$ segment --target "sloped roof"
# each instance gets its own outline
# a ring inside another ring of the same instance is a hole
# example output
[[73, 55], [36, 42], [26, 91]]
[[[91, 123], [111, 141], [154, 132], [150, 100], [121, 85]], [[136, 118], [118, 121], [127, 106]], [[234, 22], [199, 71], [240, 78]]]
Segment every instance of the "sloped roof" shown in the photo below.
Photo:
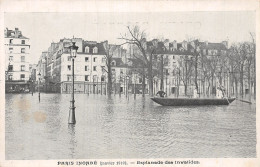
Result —
[[128, 67], [128, 65], [123, 62], [122, 59], [123, 58], [111, 58], [113, 59], [111, 60], [116, 62], [116, 65], [111, 65], [111, 67]]
[[[105, 49], [103, 45], [103, 43], [98, 43], [94, 41], [83, 41], [83, 52], [85, 52], [85, 47], [88, 46], [89, 48], [89, 53], [92, 54], [97, 54], [104, 55], [106, 54]], [[93, 53], [93, 50], [96, 46], [98, 49], [98, 53]]]
[[199, 42], [200, 48], [203, 49], [218, 50], [227, 50], [226, 46], [222, 43], [210, 43], [206, 44], [205, 42]]

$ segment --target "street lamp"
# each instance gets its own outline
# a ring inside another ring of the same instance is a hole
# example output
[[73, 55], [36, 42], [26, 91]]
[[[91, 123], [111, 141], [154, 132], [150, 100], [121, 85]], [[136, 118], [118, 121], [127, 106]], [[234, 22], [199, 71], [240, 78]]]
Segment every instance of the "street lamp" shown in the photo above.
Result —
[[40, 81], [41, 73], [39, 71], [38, 76], [38, 92], [39, 102], [40, 100]]
[[75, 107], [74, 102], [75, 104], [74, 95], [74, 60], [76, 57], [78, 47], [75, 44], [75, 42], [72, 42], [73, 45], [69, 47], [70, 49], [70, 55], [72, 59], [72, 91], [71, 102], [70, 100], [71, 104], [69, 112], [69, 118], [68, 123], [70, 124], [74, 124], [76, 123], [75, 114]]

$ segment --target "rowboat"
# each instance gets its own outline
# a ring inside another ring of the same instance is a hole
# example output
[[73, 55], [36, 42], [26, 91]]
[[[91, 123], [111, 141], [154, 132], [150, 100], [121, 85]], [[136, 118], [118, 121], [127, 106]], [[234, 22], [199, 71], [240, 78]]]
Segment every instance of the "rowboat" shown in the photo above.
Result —
[[213, 98], [171, 98], [155, 97], [150, 98], [155, 102], [161, 105], [166, 106], [185, 106], [202, 105], [228, 105], [234, 101], [236, 99], [234, 98], [225, 98], [221, 99]]

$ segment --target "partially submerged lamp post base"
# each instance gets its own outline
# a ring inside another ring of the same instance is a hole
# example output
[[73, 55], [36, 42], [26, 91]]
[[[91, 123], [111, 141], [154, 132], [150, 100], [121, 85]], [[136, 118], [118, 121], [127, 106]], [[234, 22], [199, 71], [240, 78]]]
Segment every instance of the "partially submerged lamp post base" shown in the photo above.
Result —
[[70, 100], [71, 104], [69, 112], [69, 118], [68, 123], [71, 124], [75, 124], [76, 122], [75, 113], [75, 109], [76, 107], [74, 105], [75, 100], [72, 101], [71, 102]]

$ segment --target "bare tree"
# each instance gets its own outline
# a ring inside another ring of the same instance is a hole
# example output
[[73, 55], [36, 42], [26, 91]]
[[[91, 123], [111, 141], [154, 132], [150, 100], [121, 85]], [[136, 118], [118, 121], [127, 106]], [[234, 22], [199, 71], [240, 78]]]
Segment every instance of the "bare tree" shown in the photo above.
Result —
[[[126, 35], [124, 36], [121, 35], [121, 38], [118, 39], [126, 40], [124, 44], [131, 44], [137, 46], [140, 52], [142, 57], [141, 60], [143, 61], [144, 67], [146, 67], [148, 69], [147, 71], [149, 87], [149, 95], [152, 96], [153, 94], [153, 76], [152, 72], [153, 70], [152, 61], [152, 57], [154, 52], [154, 48], [147, 48], [146, 36], [145, 31], [141, 31], [138, 26], [133, 26], [135, 27], [131, 28], [128, 25], [127, 27], [129, 34], [129, 36]], [[145, 79], [145, 75], [143, 75], [143, 79]], [[144, 70], [143, 72], [145, 72]], [[144, 83], [144, 80], [143, 81]]]
[[104, 69], [107, 73], [107, 77], [108, 75], [107, 80], [108, 84], [107, 85], [107, 92], [108, 96], [111, 96], [112, 92], [112, 71], [111, 66], [113, 55], [113, 54], [115, 51], [115, 50], [120, 48], [120, 45], [116, 45], [108, 44], [108, 41], [104, 41], [106, 42], [103, 42], [103, 45], [105, 49], [106, 55], [105, 54], [106, 62], [107, 69], [106, 71], [103, 67], [103, 71]]
[[254, 88], [254, 99], [256, 99], [256, 54], [255, 56], [256, 50], [255, 37], [255, 33], [254, 35], [251, 31], [250, 34], [252, 41], [252, 46], [251, 50], [253, 67], [253, 71], [254, 81], [253, 80]]
[[187, 91], [188, 85], [191, 79], [192, 74], [193, 64], [192, 56], [191, 56], [185, 55], [187, 56], [182, 56], [179, 61], [180, 67], [183, 67], [181, 68], [180, 69], [180, 76], [179, 74], [180, 78], [179, 79], [183, 82], [185, 93], [185, 95], [187, 95]]

